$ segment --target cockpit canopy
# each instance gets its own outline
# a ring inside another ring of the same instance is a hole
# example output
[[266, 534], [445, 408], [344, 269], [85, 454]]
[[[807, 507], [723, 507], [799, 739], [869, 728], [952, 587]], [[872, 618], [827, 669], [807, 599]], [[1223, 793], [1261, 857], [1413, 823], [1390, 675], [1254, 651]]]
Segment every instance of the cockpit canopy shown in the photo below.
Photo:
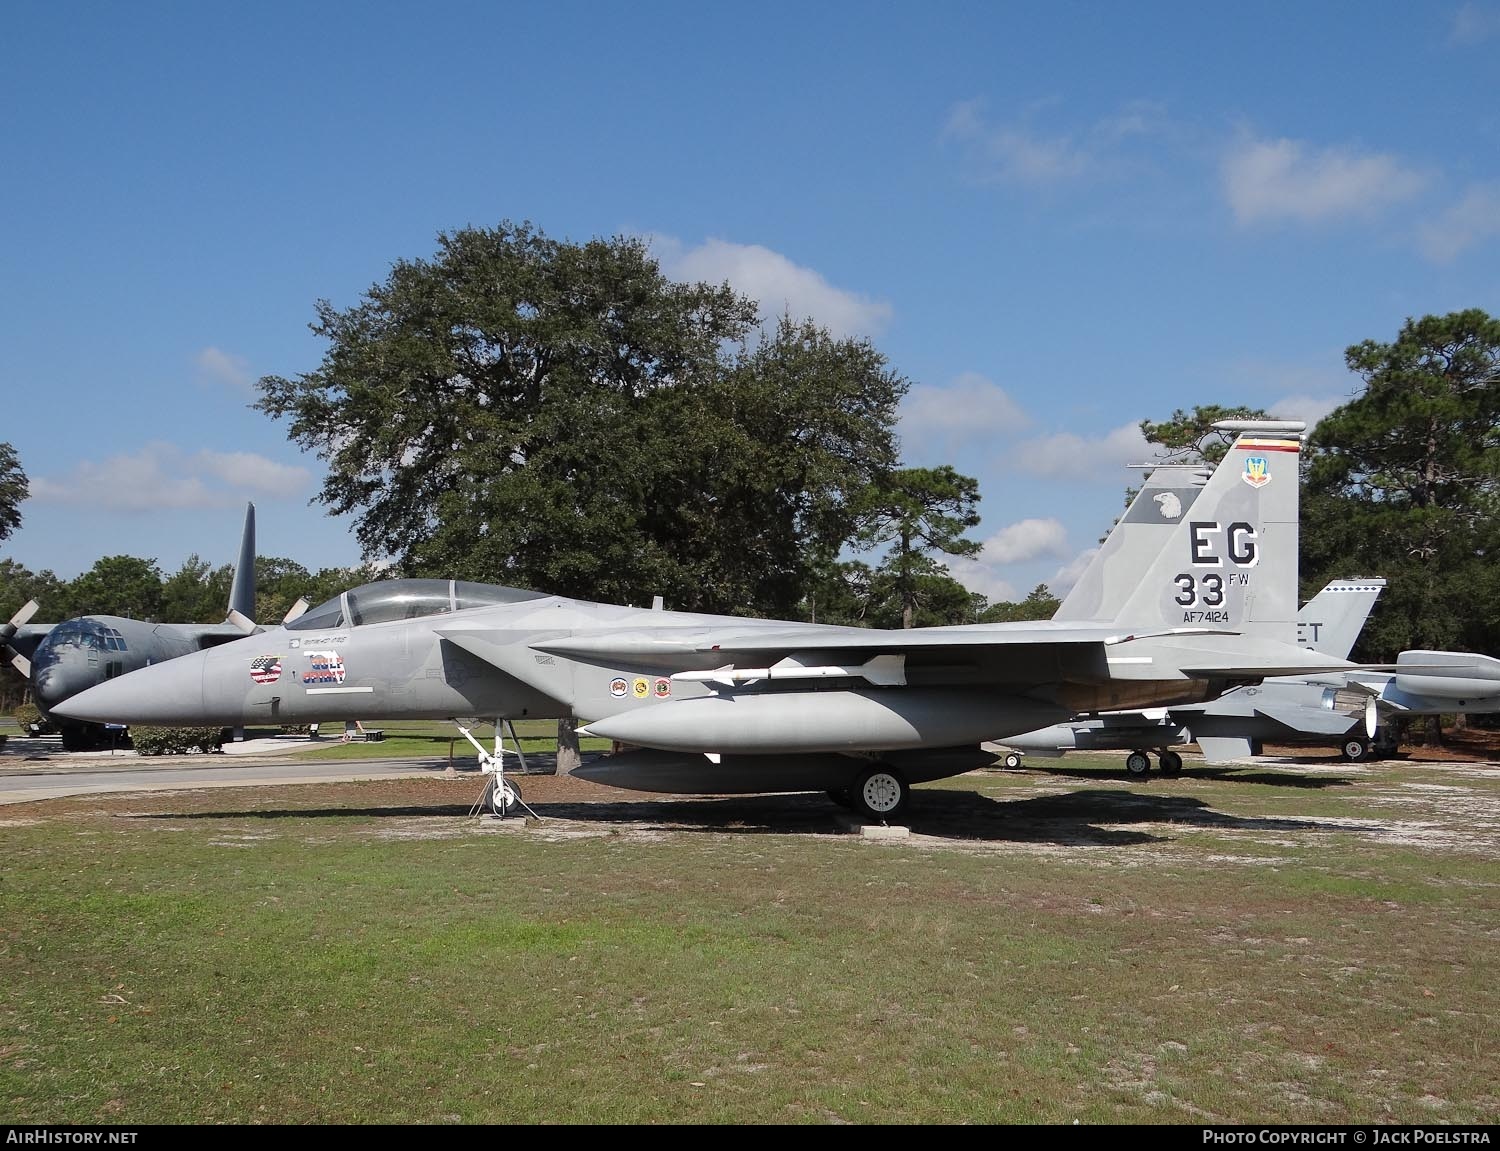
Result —
[[120, 631], [87, 617], [80, 617], [55, 625], [42, 640], [42, 644], [49, 648], [73, 646], [101, 651], [127, 651], [126, 643]]
[[365, 585], [343, 593], [310, 610], [286, 625], [289, 630], [303, 631], [326, 630], [444, 614], [463, 609], [547, 598], [545, 594], [502, 586], [450, 580], [424, 579], [394, 579]]

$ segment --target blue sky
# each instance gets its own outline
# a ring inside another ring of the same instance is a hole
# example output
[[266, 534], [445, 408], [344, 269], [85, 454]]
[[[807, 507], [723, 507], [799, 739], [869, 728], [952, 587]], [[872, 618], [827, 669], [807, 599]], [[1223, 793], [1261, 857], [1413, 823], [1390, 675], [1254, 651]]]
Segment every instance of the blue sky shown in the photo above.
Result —
[[1356, 391], [1341, 352], [1360, 339], [1391, 340], [1406, 317], [1476, 306], [1500, 314], [1500, 3], [1203, 4], [465, 4], [45, 4], [10, 5], [0, 83], [0, 365], [7, 439], [34, 482], [22, 525], [0, 554], [69, 578], [106, 553], [152, 556], [169, 572], [190, 553], [229, 563], [246, 499], [259, 507], [260, 551], [319, 567], [359, 561], [349, 526], [309, 506], [322, 466], [287, 442], [284, 427], [249, 409], [257, 376], [312, 370], [323, 348], [307, 329], [318, 297], [348, 307], [399, 258], [431, 256], [438, 231], [528, 218], [555, 238], [648, 235], [670, 275], [717, 280], [875, 343], [914, 385], [901, 428], [909, 464], [950, 462], [981, 480], [984, 554], [955, 573], [993, 598], [1021, 597], [1039, 581], [1057, 588], [1114, 517], [1142, 447], [1133, 425], [1201, 402], [1248, 403], [1314, 419]]

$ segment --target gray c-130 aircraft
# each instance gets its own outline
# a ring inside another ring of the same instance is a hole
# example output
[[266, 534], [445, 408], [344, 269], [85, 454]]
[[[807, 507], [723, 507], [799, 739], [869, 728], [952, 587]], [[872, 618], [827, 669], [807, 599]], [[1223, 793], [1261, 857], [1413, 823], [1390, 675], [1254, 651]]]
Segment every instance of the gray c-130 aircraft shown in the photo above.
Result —
[[[255, 629], [255, 505], [248, 503], [224, 622], [219, 624], [161, 623], [103, 614], [83, 615], [51, 626], [26, 659], [16, 665], [29, 677], [32, 696], [41, 711], [54, 720], [65, 715], [58, 706], [90, 688], [135, 671], [243, 637]], [[59, 725], [65, 750], [81, 750], [102, 741], [103, 728], [64, 717]]]
[[891, 818], [907, 805], [910, 784], [956, 775], [991, 760], [978, 745], [1089, 711], [1194, 702], [1269, 676], [1344, 669], [1352, 666], [1296, 644], [1299, 423], [1260, 421], [1222, 424], [1240, 433], [1228, 456], [1145, 569], [1109, 595], [1117, 610], [1090, 620], [880, 630], [603, 605], [543, 593], [441, 580], [393, 580], [353, 589], [279, 628], [113, 680], [62, 704], [61, 714], [96, 721], [241, 725], [388, 718], [581, 718], [584, 732], [640, 748], [585, 765], [577, 775], [631, 789], [706, 794], [823, 790], [872, 818]]

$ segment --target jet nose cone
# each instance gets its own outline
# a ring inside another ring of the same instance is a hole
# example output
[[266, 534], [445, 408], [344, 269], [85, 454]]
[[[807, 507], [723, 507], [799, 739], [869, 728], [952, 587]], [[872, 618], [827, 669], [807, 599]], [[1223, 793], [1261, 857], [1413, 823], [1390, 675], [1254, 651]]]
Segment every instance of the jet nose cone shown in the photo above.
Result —
[[94, 686], [68, 698], [51, 709], [52, 713], [70, 719], [100, 723], [118, 723], [126, 725], [192, 723], [202, 710], [204, 658], [201, 652], [144, 668]]

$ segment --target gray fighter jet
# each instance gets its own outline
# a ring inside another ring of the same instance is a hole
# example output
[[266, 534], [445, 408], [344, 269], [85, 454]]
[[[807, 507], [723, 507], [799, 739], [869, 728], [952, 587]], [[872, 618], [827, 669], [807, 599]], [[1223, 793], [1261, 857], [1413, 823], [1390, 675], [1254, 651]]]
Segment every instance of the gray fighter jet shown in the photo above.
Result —
[[1109, 576], [1104, 601], [1118, 606], [1091, 619], [886, 631], [612, 606], [525, 591], [448, 581], [396, 579], [351, 590], [280, 628], [114, 679], [62, 704], [58, 711], [77, 720], [238, 725], [389, 718], [581, 717], [585, 733], [641, 748], [587, 765], [580, 773], [622, 787], [703, 794], [825, 790], [872, 817], [889, 818], [906, 806], [910, 784], [957, 774], [987, 760], [978, 745], [1089, 711], [1192, 703], [1269, 676], [1348, 669], [1350, 665], [1296, 644], [1297, 464], [1302, 424], [1263, 422], [1226, 425], [1241, 433], [1227, 458], [1164, 537], [1164, 546], [1140, 571]]
[[[1479, 654], [1406, 650], [1392, 668], [1310, 677], [1281, 677], [1234, 689], [1211, 701], [1170, 707], [1087, 714], [1004, 740], [1006, 766], [1020, 766], [1022, 754], [1056, 758], [1071, 750], [1129, 750], [1125, 768], [1135, 776], [1150, 771], [1149, 752], [1156, 751], [1163, 775], [1180, 773], [1182, 761], [1174, 746], [1197, 742], [1209, 763], [1225, 763], [1255, 755], [1264, 742], [1338, 747], [1347, 759], [1358, 760], [1395, 749], [1388, 722], [1395, 716], [1440, 714], [1459, 710], [1475, 714], [1500, 710], [1500, 661]], [[1055, 614], [1054, 620], [1087, 620], [1111, 609], [1124, 583], [1123, 574], [1144, 564], [1159, 549], [1164, 532], [1191, 509], [1209, 473], [1200, 467], [1167, 466], [1154, 469], [1089, 568]], [[1347, 657], [1385, 581], [1380, 579], [1334, 581], [1299, 613], [1298, 641], [1335, 658]]]
[[82, 750], [102, 742], [104, 726], [65, 718], [58, 706], [82, 692], [126, 674], [244, 637], [255, 629], [255, 535], [254, 504], [247, 508], [225, 623], [212, 625], [157, 623], [110, 615], [84, 615], [52, 626], [36, 645], [24, 667], [16, 665], [29, 675], [32, 696], [41, 711], [59, 725], [65, 750]]
[[[1318, 680], [1285, 676], [1237, 688], [1210, 702], [1176, 707], [1076, 716], [1068, 722], [1005, 739], [1007, 767], [1019, 767], [1022, 753], [1040, 757], [1058, 757], [1071, 750], [1130, 750], [1125, 766], [1131, 774], [1145, 775], [1151, 766], [1147, 751], [1156, 750], [1163, 775], [1179, 774], [1183, 759], [1172, 747], [1197, 741], [1209, 762], [1219, 763], [1251, 753], [1251, 739], [1290, 743], [1351, 740], [1367, 747], [1364, 729], [1370, 694], [1343, 690], [1346, 682], [1336, 677]], [[1298, 642], [1332, 657], [1346, 658], [1386, 582], [1382, 579], [1333, 580], [1298, 613]], [[1153, 487], [1149, 479], [1139, 498], [1149, 498]], [[1117, 535], [1132, 528], [1116, 528]]]
[[1210, 762], [1224, 762], [1259, 754], [1262, 742], [1338, 746], [1346, 759], [1358, 761], [1395, 750], [1388, 725], [1394, 717], [1452, 713], [1479, 714], [1500, 712], [1500, 660], [1482, 654], [1428, 650], [1400, 651], [1393, 671], [1361, 670], [1307, 677], [1300, 684], [1269, 680], [1258, 686], [1246, 686], [1210, 704], [1172, 710], [1172, 717], [1185, 725]]

